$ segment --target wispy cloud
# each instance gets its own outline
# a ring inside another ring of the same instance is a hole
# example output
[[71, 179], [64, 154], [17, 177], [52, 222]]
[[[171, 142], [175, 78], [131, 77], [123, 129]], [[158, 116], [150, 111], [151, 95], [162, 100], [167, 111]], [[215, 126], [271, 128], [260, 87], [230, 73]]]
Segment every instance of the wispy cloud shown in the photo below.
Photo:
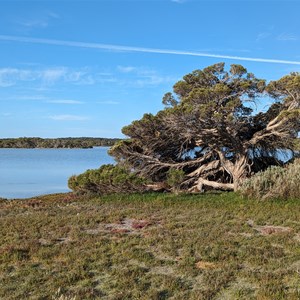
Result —
[[60, 17], [57, 13], [56, 13], [52, 11], [41, 12], [40, 13], [25, 17], [16, 21], [16, 23], [22, 27], [25, 31], [29, 31], [33, 29], [41, 29], [46, 28], [51, 24], [52, 20], [61, 18]]
[[259, 42], [268, 38], [272, 35], [271, 34], [270, 32], [262, 32], [258, 34], [256, 38], [256, 42]]
[[159, 74], [159, 72], [155, 70], [149, 69], [145, 67], [141, 66], [118, 66], [117, 69], [120, 73], [126, 73], [126, 77], [124, 78], [120, 78], [119, 81], [120, 84], [128, 86], [132, 86], [136, 87], [141, 88], [148, 86], [158, 85], [166, 83], [174, 82], [177, 78], [172, 77], [170, 76], [166, 76]]
[[17, 81], [30, 81], [35, 80], [36, 75], [29, 70], [25, 70], [14, 68], [3, 68], [1, 69], [0, 70], [0, 87], [8, 87], [13, 86], [16, 82]]
[[65, 99], [67, 100], [61, 99], [63, 100], [46, 100], [45, 102], [49, 103], [58, 104], [76, 105], [77, 104], [84, 104], [84, 102], [75, 100], [69, 100]]
[[151, 85], [158, 85], [160, 84], [174, 82], [176, 79], [170, 76], [164, 76], [156, 72], [151, 70], [147, 71], [143, 70], [145, 71], [138, 71], [137, 73], [138, 77], [134, 82], [134, 84], [140, 87], [143, 87]]
[[187, 0], [171, 0], [171, 2], [179, 3], [179, 4], [187, 2]]
[[117, 67], [118, 71], [119, 71], [123, 73], [129, 73], [136, 70], [136, 67], [128, 66], [119, 66]]
[[157, 85], [169, 82], [174, 82], [174, 78], [173, 78], [169, 76], [164, 77], [166, 76], [155, 75], [153, 74], [154, 75], [145, 76], [142, 78], [141, 79], [137, 79], [134, 83], [135, 84], [139, 86], [139, 87], [143, 87], [151, 85]]
[[282, 41], [297, 41], [298, 39], [298, 38], [295, 34], [289, 33], [284, 33], [280, 34], [277, 38], [277, 40]]
[[67, 72], [67, 68], [63, 67], [57, 67], [55, 68], [50, 68], [39, 72], [39, 75], [45, 84], [53, 84], [53, 83], [66, 77]]
[[149, 48], [128, 46], [114, 45], [108, 44], [79, 42], [60, 40], [45, 39], [33, 38], [14, 36], [4, 35], [0, 35], [0, 40], [28, 43], [43, 44], [61, 46], [65, 46], [81, 48], [86, 48], [108, 50], [112, 51], [131, 52], [155, 53], [160, 54], [185, 55], [183, 56], [209, 57], [216, 58], [246, 61], [259, 62], [266, 63], [287, 64], [300, 65], [300, 61], [296, 61], [280, 59], [246, 57], [217, 54], [206, 53], [194, 51], [180, 50], [165, 49], [155, 48]]
[[30, 20], [24, 20], [17, 22], [22, 26], [23, 26], [27, 28], [44, 28], [48, 27], [48, 22], [47, 20], [37, 19], [32, 19]]
[[117, 105], [121, 103], [117, 101], [106, 100], [108, 101], [99, 101], [96, 103], [100, 104], [113, 105]]
[[85, 116], [71, 115], [67, 114], [63, 114], [61, 115], [53, 115], [48, 117], [51, 119], [57, 121], [85, 121], [90, 119], [90, 118]]
[[41, 95], [32, 95], [28, 96], [24, 95], [23, 96], [19, 96], [11, 97], [11, 99], [16, 100], [43, 100], [48, 99], [45, 96]]
[[32, 69], [10, 68], [4, 68], [0, 69], [0, 87], [8, 87], [16, 85], [18, 82], [35, 81], [44, 87], [50, 86], [58, 82], [66, 82], [78, 85], [90, 85], [95, 83], [96, 79], [90, 74], [85, 70], [73, 70], [66, 67], [50, 67], [42, 69]]
[[24, 95], [20, 96], [19, 95], [15, 96], [11, 96], [7, 98], [4, 99], [12, 101], [16, 100], [21, 101], [35, 101], [45, 103], [59, 104], [74, 105], [84, 104], [85, 102], [77, 100], [67, 99], [52, 99], [43, 95]]

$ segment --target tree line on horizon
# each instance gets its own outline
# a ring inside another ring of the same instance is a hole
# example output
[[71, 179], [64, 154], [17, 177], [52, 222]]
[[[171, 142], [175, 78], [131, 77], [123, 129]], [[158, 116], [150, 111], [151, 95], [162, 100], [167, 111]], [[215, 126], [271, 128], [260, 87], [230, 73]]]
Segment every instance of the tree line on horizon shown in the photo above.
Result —
[[[279, 79], [268, 83], [263, 79], [258, 78], [243, 66], [234, 64], [226, 71], [224, 63], [218, 63], [200, 70], [196, 70], [186, 75], [173, 86], [173, 92], [166, 93], [162, 99], [165, 108], [154, 115], [147, 113], [140, 119], [123, 128], [122, 133], [128, 137], [112, 146], [109, 152], [117, 161], [116, 166], [105, 166], [97, 170], [92, 170], [70, 179], [69, 186], [76, 191], [91, 191], [99, 193], [132, 190], [172, 190], [188, 192], [201, 192], [208, 189], [230, 190], [237, 191], [249, 177], [272, 166], [283, 166], [282, 156], [289, 151], [291, 161], [297, 156], [299, 148], [300, 114], [300, 73], [294, 72]], [[272, 102], [267, 111], [257, 112], [252, 109], [259, 100], [264, 98]]]
[[50, 138], [28, 137], [21, 137], [19, 138], [8, 138], [0, 139], [0, 148], [91, 148], [99, 146], [113, 146], [117, 142], [121, 140], [117, 138], [103, 138], [83, 137], [79, 137], [73, 138], [75, 137], [59, 138]]

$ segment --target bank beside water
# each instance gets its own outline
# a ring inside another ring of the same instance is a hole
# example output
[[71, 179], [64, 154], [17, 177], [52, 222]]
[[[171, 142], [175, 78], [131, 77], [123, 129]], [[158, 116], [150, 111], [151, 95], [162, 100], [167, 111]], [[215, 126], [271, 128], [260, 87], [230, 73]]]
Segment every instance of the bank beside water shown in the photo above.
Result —
[[56, 138], [50, 138], [28, 137], [21, 137], [19, 138], [4, 138], [0, 139], [0, 148], [30, 148], [28, 149], [35, 148], [90, 148], [104, 146], [113, 146], [117, 142], [121, 140], [117, 138], [105, 138], [83, 137], [78, 137]]

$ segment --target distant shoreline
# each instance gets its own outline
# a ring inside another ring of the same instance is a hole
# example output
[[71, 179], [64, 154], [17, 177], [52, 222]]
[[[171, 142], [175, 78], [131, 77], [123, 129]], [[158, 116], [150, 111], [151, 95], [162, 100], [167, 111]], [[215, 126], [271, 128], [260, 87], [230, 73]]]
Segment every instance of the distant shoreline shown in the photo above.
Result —
[[82, 137], [78, 137], [56, 138], [50, 138], [28, 137], [21, 137], [19, 138], [4, 138], [0, 139], [0, 148], [22, 148], [26, 149], [41, 148], [43, 149], [48, 148], [80, 148], [90, 148], [102, 146], [111, 146], [122, 140], [119, 138], [104, 138]]

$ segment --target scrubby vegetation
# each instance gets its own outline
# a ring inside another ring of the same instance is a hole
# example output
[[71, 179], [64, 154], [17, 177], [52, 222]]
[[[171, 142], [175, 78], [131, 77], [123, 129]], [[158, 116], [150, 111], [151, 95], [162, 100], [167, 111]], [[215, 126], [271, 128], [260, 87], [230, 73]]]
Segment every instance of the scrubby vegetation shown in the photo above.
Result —
[[125, 169], [121, 167], [109, 164], [107, 165], [103, 165], [98, 169], [89, 170], [79, 175], [74, 175], [69, 178], [68, 183], [69, 188], [78, 193], [95, 193], [100, 195], [107, 194], [126, 192], [127, 193], [140, 192], [145, 190], [146, 186], [146, 180], [142, 178], [137, 176], [133, 173], [130, 173]]
[[300, 159], [296, 159], [293, 163], [289, 164], [284, 167], [275, 166], [268, 168], [265, 172], [260, 172], [256, 174], [250, 178], [244, 181], [240, 188], [242, 195], [243, 195], [249, 198], [260, 199], [269, 199], [273, 198], [290, 199], [300, 199]]
[[170, 168], [166, 174], [166, 182], [171, 189], [172, 190], [176, 192], [178, 192], [180, 189], [180, 185], [184, 178], [185, 174], [183, 170], [171, 169]]
[[46, 138], [46, 139], [35, 137], [23, 137], [19, 138], [12, 138], [0, 139], [0, 148], [90, 148], [98, 146], [112, 146], [117, 142], [121, 139], [107, 138], [92, 138], [88, 137], [70, 138], [52, 138], [54, 139]]
[[184, 299], [189, 300], [246, 299], [295, 300], [300, 298], [300, 258], [299, 254], [300, 238], [300, 212], [299, 201], [259, 201], [242, 199], [233, 193], [186, 195], [175, 195], [168, 193], [157, 193], [140, 195], [113, 195], [102, 197], [86, 197], [67, 194], [63, 195], [52, 195], [20, 201], [0, 201], [0, 299], [47, 299], [51, 300], [66, 299], [84, 300], [93, 299], [111, 300], [124, 299]]

